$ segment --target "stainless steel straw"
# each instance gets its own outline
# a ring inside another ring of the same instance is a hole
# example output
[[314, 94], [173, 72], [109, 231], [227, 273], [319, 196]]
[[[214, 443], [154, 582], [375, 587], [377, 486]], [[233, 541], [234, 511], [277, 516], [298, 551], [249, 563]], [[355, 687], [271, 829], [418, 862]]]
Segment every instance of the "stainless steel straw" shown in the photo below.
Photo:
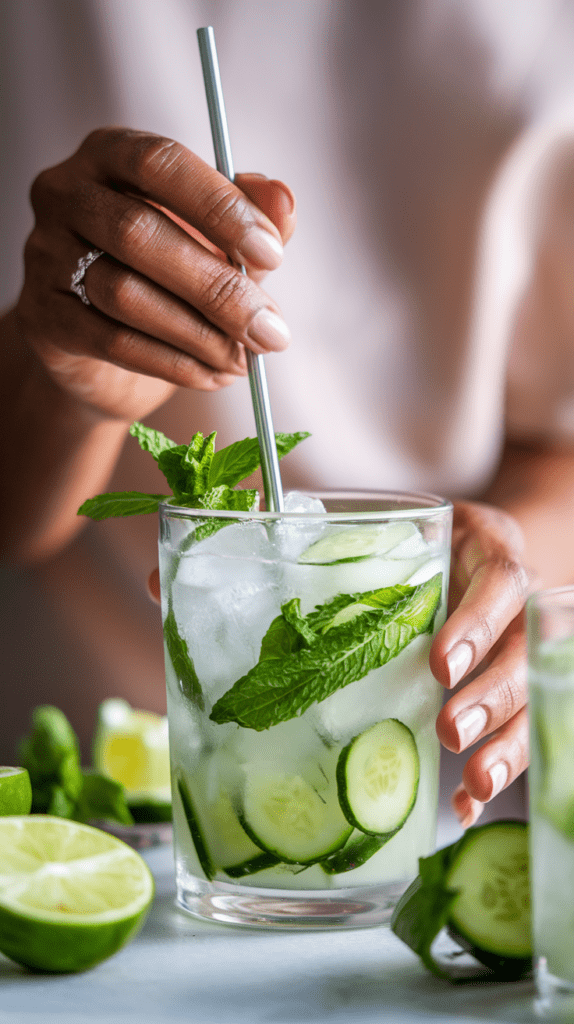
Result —
[[[282, 486], [263, 357], [247, 349], [246, 353], [254, 415], [261, 456], [261, 465], [266, 506], [269, 511], [283, 511], [284, 507]], [[217, 170], [230, 180], [234, 181], [234, 170], [213, 28], [209, 26], [200, 28], [197, 32]], [[240, 270], [245, 275], [245, 267], [241, 265]]]

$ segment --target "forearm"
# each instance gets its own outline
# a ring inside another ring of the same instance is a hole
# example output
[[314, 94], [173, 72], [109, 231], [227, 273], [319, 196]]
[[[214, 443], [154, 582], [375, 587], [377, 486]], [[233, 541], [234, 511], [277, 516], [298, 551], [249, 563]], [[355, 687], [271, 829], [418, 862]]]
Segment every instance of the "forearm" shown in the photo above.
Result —
[[53, 382], [33, 352], [20, 338], [16, 318], [10, 311], [0, 321], [0, 422], [2, 441], [2, 470], [0, 474], [0, 553], [14, 561], [32, 562], [48, 557], [67, 543], [82, 526], [82, 519], [77, 516], [77, 508], [86, 497], [104, 489], [120, 452], [127, 430], [127, 422], [105, 417], [70, 397]]
[[574, 583], [574, 451], [552, 450], [547, 447], [507, 442], [496, 477], [484, 496], [484, 500], [510, 513], [521, 526], [525, 539], [524, 563], [537, 574], [539, 586], [550, 587]]

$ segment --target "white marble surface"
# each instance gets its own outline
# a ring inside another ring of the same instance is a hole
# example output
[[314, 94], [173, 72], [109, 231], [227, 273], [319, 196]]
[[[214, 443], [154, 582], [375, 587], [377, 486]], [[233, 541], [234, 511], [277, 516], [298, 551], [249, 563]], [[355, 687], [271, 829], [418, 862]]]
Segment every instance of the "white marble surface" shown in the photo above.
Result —
[[417, 1024], [433, 1022], [464, 1024], [522, 1024], [535, 1021], [531, 983], [452, 986], [429, 975], [416, 958], [387, 928], [332, 932], [267, 932], [198, 922], [175, 907], [171, 847], [151, 850], [146, 856], [156, 878], [157, 892], [153, 907], [141, 934], [119, 954], [85, 974], [61, 976], [32, 975], [0, 956], [0, 1024], [93, 1024], [102, 1020], [112, 1024], [156, 1024], [185, 1021], [189, 1024], [384, 1024]]

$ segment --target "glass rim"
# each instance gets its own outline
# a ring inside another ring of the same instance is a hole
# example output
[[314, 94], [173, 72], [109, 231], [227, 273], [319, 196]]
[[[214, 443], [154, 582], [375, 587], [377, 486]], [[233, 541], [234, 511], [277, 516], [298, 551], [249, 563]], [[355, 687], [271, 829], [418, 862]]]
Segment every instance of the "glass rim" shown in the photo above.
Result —
[[399, 519], [433, 519], [451, 511], [453, 506], [451, 501], [429, 492], [354, 490], [331, 489], [331, 490], [297, 492], [312, 498], [323, 500], [375, 501], [379, 499], [394, 500], [412, 503], [405, 508], [336, 512], [295, 512], [218, 510], [198, 509], [172, 504], [167, 500], [159, 503], [159, 515], [191, 519], [216, 519], [240, 521], [250, 521], [299, 520], [303, 519], [342, 522], [358, 521], [363, 522], [378, 521], [382, 518]]

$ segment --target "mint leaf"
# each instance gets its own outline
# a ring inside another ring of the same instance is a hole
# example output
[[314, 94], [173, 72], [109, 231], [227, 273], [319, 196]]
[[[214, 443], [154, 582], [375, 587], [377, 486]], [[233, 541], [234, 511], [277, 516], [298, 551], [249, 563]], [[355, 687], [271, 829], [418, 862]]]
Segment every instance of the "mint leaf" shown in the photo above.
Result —
[[302, 643], [306, 646], [310, 646], [315, 642], [317, 638], [316, 634], [301, 613], [300, 608], [300, 598], [294, 598], [281, 606], [282, 614], [295, 632], [301, 637]]
[[272, 621], [262, 641], [259, 661], [261, 662], [267, 659], [279, 659], [298, 651], [303, 645], [301, 634], [289, 623], [282, 613]]
[[101, 520], [111, 517], [117, 517], [147, 514], [158, 511], [159, 504], [168, 499], [171, 495], [155, 494], [149, 494], [133, 492], [113, 492], [102, 494], [86, 500], [78, 510], [78, 515], [85, 515], [94, 520]]
[[234, 490], [226, 485], [220, 485], [209, 490], [198, 497], [198, 508], [217, 510], [248, 511], [257, 511], [259, 503], [259, 495], [256, 489], [246, 489]]
[[[419, 956], [427, 968], [438, 977], [449, 979], [449, 974], [432, 955], [431, 946], [441, 930], [447, 925], [450, 910], [458, 893], [447, 890], [441, 882], [426, 884], [420, 874], [402, 896], [395, 908], [391, 924], [392, 931]], [[442, 850], [433, 856], [441, 861]], [[420, 858], [418, 867], [422, 868], [425, 858]]]
[[142, 449], [151, 453], [153, 457], [157, 460], [162, 451], [176, 446], [176, 443], [168, 438], [162, 432], [146, 426], [140, 422], [136, 421], [129, 427], [129, 433], [137, 439]]
[[158, 457], [158, 466], [166, 478], [175, 496], [183, 495], [192, 496], [203, 494], [208, 487], [209, 470], [214, 452], [215, 431], [205, 439], [201, 432], [196, 432], [189, 445], [178, 445], [161, 451]]
[[257, 438], [245, 438], [226, 447], [215, 453], [211, 464], [208, 482], [209, 487], [215, 487], [223, 484], [232, 487], [236, 484], [250, 475], [257, 469], [260, 463], [260, 452]]
[[82, 770], [82, 787], [73, 814], [74, 820], [85, 822], [93, 820], [102, 820], [113, 821], [127, 825], [133, 824], [134, 820], [126, 802], [126, 794], [123, 785], [107, 777], [95, 770]]
[[[256, 471], [260, 464], [260, 450], [257, 438], [247, 438], [241, 441], [236, 442], [215, 453], [210, 469], [208, 485], [212, 487], [224, 484], [232, 487]], [[302, 432], [287, 434], [277, 432], [275, 436], [278, 458], [280, 459], [290, 452], [300, 442], [311, 435], [307, 432]]]
[[205, 706], [202, 689], [185, 641], [179, 634], [173, 607], [170, 601], [167, 615], [164, 624], [164, 636], [166, 647], [182, 693], [192, 703], [203, 710]]
[[56, 707], [45, 705], [36, 708], [32, 715], [32, 728], [30, 734], [21, 740], [19, 747], [19, 762], [29, 772], [33, 793], [32, 812], [54, 813], [51, 808], [56, 800], [59, 807], [74, 806], [81, 789], [82, 781], [78, 740], [65, 715]]
[[[358, 615], [351, 620], [315, 636], [314, 642], [281, 658], [264, 657], [215, 703], [210, 716], [213, 721], [220, 723], [235, 721], [244, 727], [260, 731], [304, 713], [310, 705], [323, 700], [339, 689], [365, 676], [370, 671], [383, 665], [396, 656], [418, 635], [431, 627], [441, 596], [442, 574], [438, 574], [430, 580], [414, 588], [405, 588], [410, 593], [394, 595], [394, 604]], [[290, 628], [295, 631], [294, 618], [291, 614]], [[315, 630], [306, 616], [307, 624], [314, 634]], [[352, 595], [363, 603], [363, 595]]]

